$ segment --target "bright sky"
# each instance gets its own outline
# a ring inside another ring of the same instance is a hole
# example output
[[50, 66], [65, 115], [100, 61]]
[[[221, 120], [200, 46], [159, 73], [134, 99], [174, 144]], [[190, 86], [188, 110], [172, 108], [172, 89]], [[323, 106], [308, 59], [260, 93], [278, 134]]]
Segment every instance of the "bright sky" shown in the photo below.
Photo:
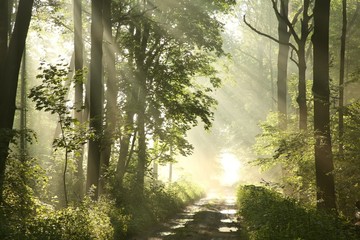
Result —
[[220, 179], [221, 183], [222, 184], [226, 186], [230, 186], [234, 184], [238, 181], [240, 176], [239, 175], [240, 169], [242, 165], [238, 158], [233, 154], [232, 153], [224, 152], [225, 153], [221, 153], [220, 158], [219, 160], [223, 171], [222, 175]]

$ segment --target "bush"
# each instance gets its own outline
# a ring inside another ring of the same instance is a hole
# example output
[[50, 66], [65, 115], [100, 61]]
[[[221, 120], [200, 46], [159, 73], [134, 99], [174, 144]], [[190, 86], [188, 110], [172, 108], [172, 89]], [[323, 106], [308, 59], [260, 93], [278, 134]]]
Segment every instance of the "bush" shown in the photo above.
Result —
[[[53, 209], [45, 206], [38, 206], [36, 215], [31, 223], [29, 223], [27, 239], [59, 239], [69, 240], [73, 239], [80, 240], [95, 239], [104, 240], [113, 239], [114, 231], [109, 215], [114, 209], [112, 202], [104, 198], [96, 202], [92, 202], [88, 197], [81, 205], [76, 207], [74, 206], [58, 210]], [[117, 217], [122, 217], [123, 227], [126, 231], [126, 227], [125, 223], [127, 219], [124, 214], [118, 213]]]
[[[105, 240], [114, 239], [115, 233], [119, 236], [125, 236], [127, 229], [127, 222], [129, 218], [125, 215], [121, 209], [116, 209], [111, 201], [105, 198], [95, 202], [87, 198], [78, 206], [73, 206], [56, 210], [50, 205], [35, 201], [33, 208], [35, 213], [30, 217], [18, 219], [18, 225], [11, 215], [17, 214], [11, 212], [5, 208], [2, 208], [0, 214], [1, 219], [0, 224], [1, 229], [0, 239], [8, 240], [13, 239], [42, 240]], [[9, 218], [12, 222], [6, 222]], [[124, 239], [118, 237], [115, 239]]]
[[[133, 235], [145, 232], [150, 228], [162, 222], [174, 214], [182, 210], [187, 205], [203, 196], [203, 193], [196, 187], [192, 184], [184, 180], [172, 183], [170, 186], [166, 186], [158, 182], [149, 186], [145, 189], [145, 195], [142, 204], [139, 203], [139, 199], [127, 199], [125, 200], [127, 204], [124, 207], [129, 214], [131, 214], [131, 218], [128, 225], [129, 229], [128, 228], [129, 235]], [[127, 195], [131, 197], [131, 194]]]
[[239, 188], [237, 197], [238, 197], [239, 212], [242, 217], [251, 240], [263, 239], [297, 239], [316, 240], [320, 239], [335, 240], [340, 240], [359, 239], [354, 230], [342, 219], [333, 214], [321, 212], [313, 208], [306, 208], [299, 205], [292, 199], [282, 197], [280, 193], [262, 187], [252, 186], [243, 186]]

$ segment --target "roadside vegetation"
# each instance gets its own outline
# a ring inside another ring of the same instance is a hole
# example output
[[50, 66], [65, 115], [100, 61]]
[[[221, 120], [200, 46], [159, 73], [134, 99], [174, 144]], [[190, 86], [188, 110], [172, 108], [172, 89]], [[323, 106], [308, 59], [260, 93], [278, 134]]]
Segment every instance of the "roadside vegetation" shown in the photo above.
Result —
[[359, 239], [360, 233], [354, 224], [341, 216], [318, 210], [314, 207], [301, 205], [293, 199], [285, 197], [276, 190], [265, 187], [250, 185], [240, 186], [237, 193], [237, 201], [240, 215], [242, 218], [241, 222], [243, 227], [243, 231], [247, 238], [251, 240], [278, 239], [299, 239], [313, 240], [311, 239], [344, 240]]
[[[13, 179], [17, 178], [18, 186], [10, 185], [16, 181], [7, 181], [5, 203], [0, 210], [0, 239], [5, 240], [15, 239], [44, 240], [48, 239], [69, 240], [78, 240], [97, 239], [101, 240], [114, 239], [129, 239], [131, 236], [141, 234], [163, 221], [190, 203], [204, 195], [201, 190], [185, 180], [180, 180], [171, 184], [166, 186], [159, 183], [146, 186], [145, 197], [143, 201], [137, 200], [129, 187], [122, 190], [123, 195], [120, 203], [109, 195], [104, 195], [97, 201], [92, 200], [91, 197], [86, 197], [80, 202], [70, 205], [66, 208], [56, 208], [56, 199], [54, 199], [52, 204], [41, 201], [34, 194], [29, 185], [24, 185], [16, 172], [10, 175]], [[28, 183], [35, 181], [41, 181], [45, 182], [49, 179], [44, 178], [42, 179], [34, 179]], [[35, 168], [34, 171], [37, 171], [41, 168]]]

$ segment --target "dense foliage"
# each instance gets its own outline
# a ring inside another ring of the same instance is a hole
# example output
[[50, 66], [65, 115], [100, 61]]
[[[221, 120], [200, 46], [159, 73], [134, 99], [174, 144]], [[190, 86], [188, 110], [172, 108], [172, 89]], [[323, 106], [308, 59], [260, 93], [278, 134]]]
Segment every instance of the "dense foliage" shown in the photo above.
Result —
[[[359, 23], [360, 3], [353, 1], [331, 1], [330, 21], [316, 21], [329, 13], [321, 12], [331, 0], [278, 1], [274, 0], [98, 0], [78, 1], [72, 6], [69, 0], [0, 0], [0, 114], [0, 239], [124, 239], [145, 233], [154, 224], [158, 223], [204, 194], [186, 180], [163, 182], [159, 180], [158, 165], [176, 164], [180, 155], [188, 157], [195, 150], [188, 136], [189, 131], [199, 125], [206, 130], [215, 127], [211, 136], [194, 131], [203, 155], [201, 170], [207, 174], [206, 179], [212, 187], [214, 173], [220, 170], [218, 158], [223, 153], [232, 152], [242, 161], [242, 167], [248, 161], [270, 172], [273, 176], [259, 180], [280, 192], [253, 186], [241, 187], [238, 192], [239, 206], [250, 239], [356, 239], [358, 233], [351, 227], [355, 204], [360, 198], [360, 157], [360, 105], [358, 97], [360, 71], [358, 58], [360, 33], [356, 27]], [[285, 29], [291, 53], [289, 57], [282, 57], [278, 50], [285, 44], [280, 41], [281, 25]], [[318, 52], [324, 62], [314, 69], [314, 57]], [[283, 89], [278, 88], [276, 76], [283, 72]], [[342, 45], [339, 38], [348, 13], [347, 33], [342, 32]], [[329, 213], [314, 210], [324, 202]], [[337, 81], [341, 66], [345, 78], [345, 82]], [[53, 63], [59, 54], [63, 54], [61, 63]], [[326, 31], [319, 31], [318, 24], [325, 24]], [[323, 110], [315, 111], [315, 105], [322, 105]], [[339, 56], [340, 49], [344, 50], [345, 58]], [[335, 207], [338, 215], [331, 215]], [[247, 19], [247, 24], [242, 24], [241, 19]], [[313, 33], [316, 41], [310, 42]], [[283, 109], [275, 109], [282, 104]]]
[[243, 219], [243, 223], [249, 238], [253, 240], [259, 239], [302, 239], [306, 240], [317, 239], [332, 239], [336, 240], [345, 239], [359, 239], [359, 232], [350, 223], [334, 214], [322, 212], [312, 207], [306, 207], [306, 205], [299, 205], [295, 200], [284, 197], [277, 191], [262, 187], [251, 185], [239, 187], [237, 195], [238, 199], [239, 213]]
[[[97, 239], [101, 240], [116, 239], [127, 239], [131, 236], [142, 234], [163, 221], [189, 204], [203, 196], [203, 192], [184, 179], [167, 186], [160, 183], [151, 185], [146, 188], [144, 202], [139, 202], [131, 189], [125, 189], [121, 192], [128, 195], [122, 197], [122, 201], [111, 200], [111, 196], [103, 196], [97, 201], [93, 201], [90, 197], [86, 197], [79, 203], [63, 208], [55, 208], [56, 199], [48, 203], [42, 201], [37, 196], [42, 192], [42, 198], [51, 198], [44, 191], [48, 180], [46, 176], [39, 177], [40, 172], [45, 173], [34, 161], [27, 162], [33, 167], [24, 166], [15, 159], [13, 161], [14, 166], [9, 166], [9, 170], [18, 169], [22, 171], [7, 174], [5, 190], [6, 194], [6, 199], [0, 210], [0, 238], [5, 240], [16, 239], [34, 239], [42, 240], [67, 239], [82, 240]], [[42, 184], [44, 189], [38, 189], [35, 193], [33, 188], [35, 181], [38, 188]]]
[[[201, 196], [202, 192], [185, 180], [172, 182], [166, 185], [151, 174], [153, 165], [175, 163], [177, 154], [188, 155], [193, 148], [186, 138], [187, 131], [202, 122], [207, 129], [211, 126], [216, 101], [211, 95], [214, 89], [219, 87], [221, 81], [213, 64], [218, 57], [223, 56], [221, 33], [224, 25], [218, 20], [218, 15], [228, 12], [234, 1], [223, 0], [195, 2], [191, 1], [76, 1], [72, 17], [68, 1], [51, 1], [30, 1], [9, 1], [9, 6], [1, 5], [1, 15], [6, 17], [0, 19], [0, 35], [1, 47], [7, 44], [7, 39], [12, 33], [15, 21], [23, 9], [27, 10], [25, 25], [33, 20], [29, 33], [39, 38], [37, 44], [30, 44], [29, 51], [22, 51], [23, 45], [17, 44], [21, 51], [16, 52], [16, 66], [20, 66], [20, 59], [23, 54], [21, 87], [11, 85], [13, 90], [21, 88], [21, 114], [9, 114], [6, 119], [17, 117], [21, 118], [20, 131], [13, 131], [11, 127], [2, 125], [0, 137], [11, 141], [1, 145], [1, 178], [0, 221], [1, 239], [114, 239], [126, 239], [131, 235], [140, 234]], [[53, 49], [40, 45], [54, 37], [54, 31], [60, 36], [62, 60], [58, 62], [49, 54]], [[68, 51], [64, 45], [72, 45], [78, 49], [71, 64], [66, 63]], [[86, 69], [79, 65], [79, 55], [86, 66], [88, 60], [90, 77], [86, 80]], [[29, 126], [38, 130], [39, 143], [33, 139]], [[36, 66], [29, 75], [31, 90], [27, 90], [26, 72]], [[21, 39], [25, 39], [28, 29], [20, 29]], [[88, 33], [88, 18], [94, 27]], [[79, 42], [87, 43], [89, 37], [92, 43], [79, 47]], [[75, 41], [69, 34], [75, 32]], [[26, 102], [26, 96], [34, 103]], [[35, 144], [24, 143], [25, 139]], [[19, 136], [22, 144], [17, 143]], [[33, 16], [28, 14], [33, 9]]]

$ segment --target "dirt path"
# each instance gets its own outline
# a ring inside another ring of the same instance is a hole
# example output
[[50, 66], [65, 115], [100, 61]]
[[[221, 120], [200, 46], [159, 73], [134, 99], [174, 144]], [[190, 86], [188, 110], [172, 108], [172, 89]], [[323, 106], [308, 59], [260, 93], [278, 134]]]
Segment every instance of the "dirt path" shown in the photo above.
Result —
[[162, 228], [158, 231], [154, 233], [149, 237], [144, 238], [141, 240], [225, 240], [240, 239], [240, 226], [237, 219], [235, 202], [234, 198], [213, 199], [206, 198], [185, 209], [185, 211], [179, 214], [168, 222], [163, 224]]

